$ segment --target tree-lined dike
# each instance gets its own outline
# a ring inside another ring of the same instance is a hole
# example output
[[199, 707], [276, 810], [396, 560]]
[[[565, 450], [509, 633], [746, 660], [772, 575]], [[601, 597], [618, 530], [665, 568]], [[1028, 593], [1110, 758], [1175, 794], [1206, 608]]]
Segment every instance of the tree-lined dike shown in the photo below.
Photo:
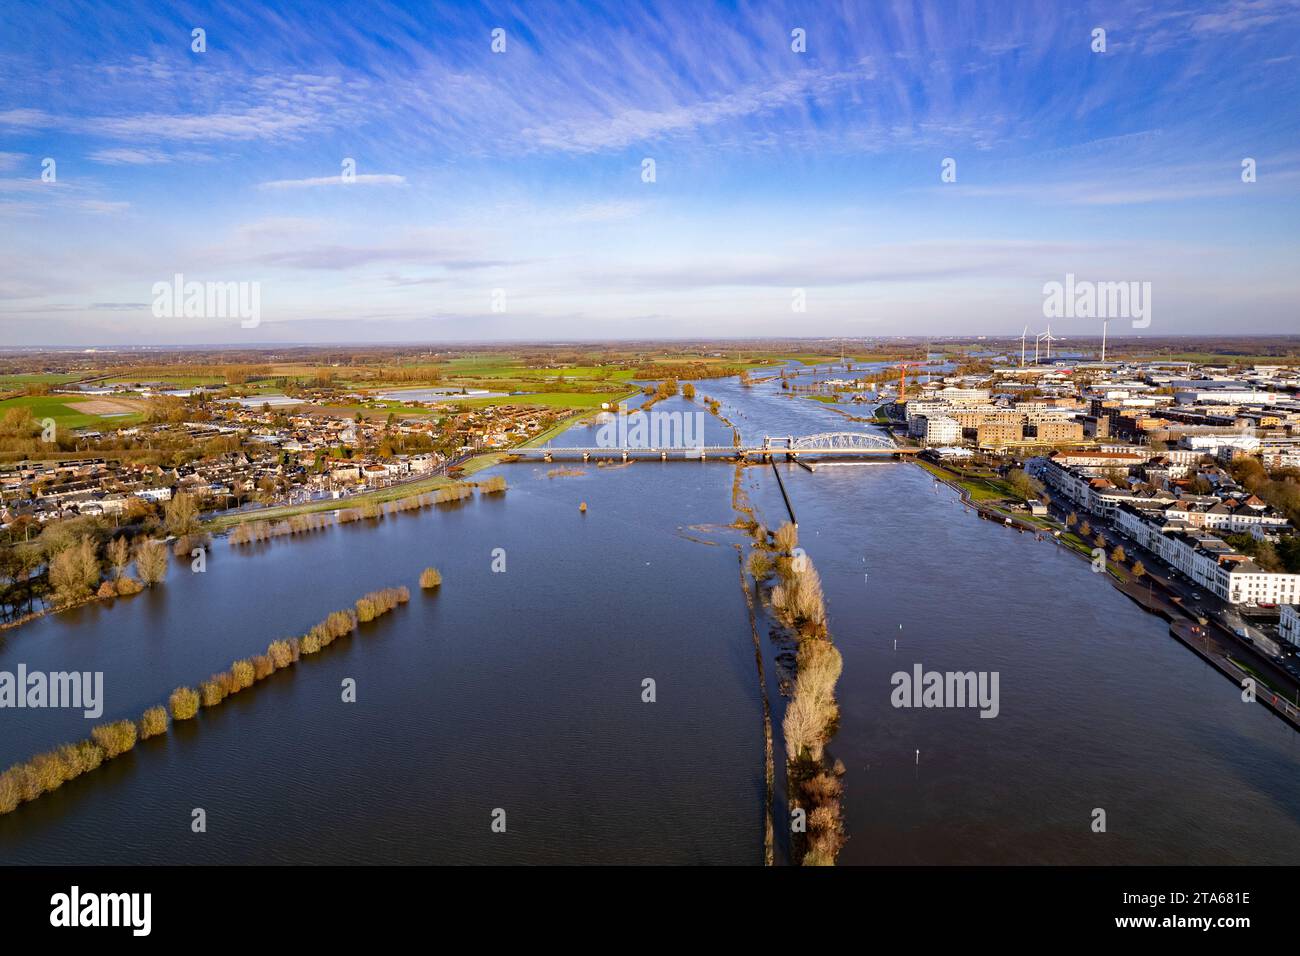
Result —
[[[762, 609], [765, 628], [774, 650], [778, 685], [785, 702], [781, 715], [786, 794], [782, 824], [787, 827], [786, 854], [791, 862], [806, 865], [833, 865], [846, 837], [841, 808], [843, 764], [829, 759], [826, 748], [839, 723], [835, 686], [843, 664], [827, 630], [825, 605], [819, 575], [806, 553], [798, 547], [798, 531], [789, 521], [772, 531], [758, 521], [740, 484], [743, 466], [737, 466], [733, 497], [738, 525], [750, 536], [751, 544], [745, 564], [754, 590], [745, 589], [753, 626], [756, 607]], [[763, 687], [767, 758], [765, 777], [770, 788], [774, 771], [770, 707], [767, 695], [762, 647], [754, 629], [760, 683]], [[764, 845], [769, 862], [773, 852], [771, 834]]]
[[169, 715], [172, 722], [194, 719], [200, 711], [214, 708], [230, 697], [324, 649], [336, 640], [354, 633], [360, 624], [371, 622], [410, 600], [408, 588], [398, 587], [371, 592], [357, 599], [355, 607], [334, 612], [303, 635], [273, 640], [264, 653], [234, 661], [229, 668], [193, 686], [176, 687], [167, 698], [167, 706], [152, 705], [137, 720], [121, 719], [96, 725], [87, 739], [64, 744], [0, 771], [0, 814], [10, 813], [26, 802], [34, 801], [134, 748], [137, 742], [166, 734]]

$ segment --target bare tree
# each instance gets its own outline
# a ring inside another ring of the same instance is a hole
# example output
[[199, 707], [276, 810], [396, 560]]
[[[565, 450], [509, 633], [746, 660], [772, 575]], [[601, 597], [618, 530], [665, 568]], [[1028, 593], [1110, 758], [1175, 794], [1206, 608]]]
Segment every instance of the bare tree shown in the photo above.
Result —
[[167, 558], [165, 545], [158, 541], [144, 541], [135, 550], [135, 563], [142, 581], [147, 585], [151, 587], [165, 578], [167, 569]]

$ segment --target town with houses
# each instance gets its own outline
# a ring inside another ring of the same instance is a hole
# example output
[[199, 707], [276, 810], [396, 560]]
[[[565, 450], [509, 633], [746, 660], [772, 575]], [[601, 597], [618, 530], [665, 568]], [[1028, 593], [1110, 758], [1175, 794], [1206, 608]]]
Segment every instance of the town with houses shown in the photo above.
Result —
[[[1278, 651], [1269, 634], [1300, 648], [1300, 569], [1295, 526], [1289, 516], [1241, 483], [1243, 470], [1266, 482], [1268, 475], [1300, 467], [1300, 369], [1282, 364], [1258, 364], [1245, 369], [1176, 363], [1062, 363], [993, 369], [991, 373], [948, 377], [920, 386], [918, 396], [892, 409], [906, 424], [906, 433], [940, 460], [961, 461], [980, 455], [1024, 458], [1026, 472], [1038, 480], [1058, 512], [1088, 516], [1165, 563], [1175, 575], [1251, 616], [1256, 645]], [[1029, 501], [1029, 511], [1048, 513], [1043, 502]]]
[[[180, 493], [190, 494], [203, 509], [222, 509], [246, 504], [293, 504], [319, 499], [343, 499], [365, 491], [448, 472], [474, 454], [509, 448], [556, 426], [556, 410], [543, 406], [506, 404], [474, 408], [451, 406], [441, 415], [369, 417], [363, 414], [332, 414], [329, 408], [306, 404], [267, 403], [203, 403], [203, 420], [138, 424], [112, 432], [113, 443], [130, 442], [138, 448], [188, 447], [213, 452], [170, 466], [108, 455], [48, 460], [32, 459], [0, 466], [0, 529], [24, 518], [40, 523], [68, 516], [126, 514], [143, 503], [163, 503]], [[99, 432], [80, 433], [87, 444], [109, 437]], [[131, 384], [133, 394], [150, 395], [150, 385]]]

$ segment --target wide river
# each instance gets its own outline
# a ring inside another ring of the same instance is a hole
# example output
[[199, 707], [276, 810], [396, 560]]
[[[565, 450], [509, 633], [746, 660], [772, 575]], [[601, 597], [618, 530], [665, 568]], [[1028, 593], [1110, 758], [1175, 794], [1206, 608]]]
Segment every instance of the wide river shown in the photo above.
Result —
[[[0, 669], [103, 671], [106, 719], [126, 717], [312, 623], [376, 586], [409, 585], [411, 604], [70, 784], [0, 819], [0, 863], [630, 862], [760, 864], [764, 814], [761, 698], [731, 523], [732, 465], [672, 460], [548, 477], [553, 465], [502, 465], [509, 492], [238, 550], [218, 539], [203, 574], [175, 561], [164, 585], [132, 599], [48, 616], [7, 634], [0, 643]], [[1300, 740], [1167, 634], [1166, 623], [1141, 611], [1065, 550], [977, 519], [916, 465], [780, 466], [799, 519], [801, 542], [823, 577], [832, 636], [844, 655], [840, 727], [829, 752], [844, 763], [848, 841], [840, 863], [1291, 863], [1300, 851]], [[747, 389], [730, 380], [696, 383], [700, 394], [716, 397], [746, 438], [872, 428], [820, 403], [785, 394], [771, 381]], [[973, 709], [894, 709], [890, 675], [919, 663], [927, 670], [998, 671], [1000, 714], [985, 720]], [[0, 766], [87, 734], [92, 722], [70, 711], [0, 710]], [[746, 469], [742, 483], [764, 522], [775, 526], [785, 513], [771, 468]], [[762, 631], [777, 734], [783, 703], [774, 690], [773, 645]], [[430, 596], [414, 586], [426, 565], [441, 569], [445, 584]], [[730, 430], [709, 416], [705, 443], [730, 444]], [[592, 444], [594, 425], [559, 437], [555, 444]], [[702, 406], [673, 398], [656, 411], [691, 411]], [[357, 702], [341, 701], [343, 679], [356, 680]], [[207, 832], [191, 832], [193, 809], [206, 811]], [[1091, 832], [1094, 809], [1106, 810], [1106, 833]], [[655, 702], [642, 701], [645, 679], [654, 680]], [[505, 833], [490, 824], [504, 810]]]

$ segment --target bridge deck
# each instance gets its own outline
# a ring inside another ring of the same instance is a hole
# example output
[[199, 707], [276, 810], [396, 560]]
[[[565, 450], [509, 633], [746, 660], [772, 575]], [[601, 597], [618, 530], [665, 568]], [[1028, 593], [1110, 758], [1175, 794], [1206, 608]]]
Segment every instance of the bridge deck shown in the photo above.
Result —
[[562, 447], [541, 446], [511, 449], [508, 454], [527, 457], [564, 456], [620, 457], [625, 453], [629, 456], [667, 455], [671, 458], [698, 458], [702, 453], [707, 457], [772, 457], [781, 455], [799, 457], [814, 455], [822, 456], [883, 457], [917, 454], [924, 449], [912, 447], [866, 448], [796, 448], [749, 446], [707, 446], [692, 448], [676, 448]]

